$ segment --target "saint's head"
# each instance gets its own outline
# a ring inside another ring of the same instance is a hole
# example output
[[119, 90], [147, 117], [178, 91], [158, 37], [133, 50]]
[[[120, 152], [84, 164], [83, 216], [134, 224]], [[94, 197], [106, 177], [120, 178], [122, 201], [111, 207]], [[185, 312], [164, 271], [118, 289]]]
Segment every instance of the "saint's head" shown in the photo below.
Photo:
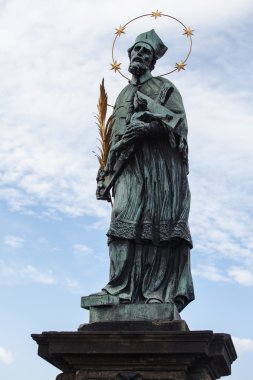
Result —
[[138, 77], [144, 74], [148, 71], [152, 71], [154, 69], [156, 61], [164, 55], [167, 50], [167, 48], [163, 43], [159, 36], [156, 33], [154, 29], [149, 31], [141, 34], [137, 36], [136, 40], [133, 46], [128, 49], [128, 53], [130, 60], [129, 70], [134, 76]]

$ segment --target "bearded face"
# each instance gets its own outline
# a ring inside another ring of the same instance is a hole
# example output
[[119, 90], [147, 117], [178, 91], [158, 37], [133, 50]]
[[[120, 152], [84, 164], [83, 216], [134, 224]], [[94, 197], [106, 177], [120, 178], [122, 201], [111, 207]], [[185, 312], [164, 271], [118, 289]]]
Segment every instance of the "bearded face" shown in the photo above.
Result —
[[151, 68], [153, 60], [153, 52], [151, 46], [145, 43], [137, 43], [133, 48], [131, 52], [130, 59], [129, 72], [133, 74], [134, 76], [138, 77], [144, 74], [147, 70], [151, 70]]

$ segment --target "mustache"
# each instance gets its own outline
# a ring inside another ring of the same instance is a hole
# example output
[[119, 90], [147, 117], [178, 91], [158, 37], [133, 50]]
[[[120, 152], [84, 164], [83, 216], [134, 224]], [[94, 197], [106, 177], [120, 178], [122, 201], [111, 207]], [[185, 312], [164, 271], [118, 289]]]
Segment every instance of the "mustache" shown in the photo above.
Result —
[[144, 63], [143, 59], [140, 57], [135, 57], [131, 60], [131, 64], [133, 62]]

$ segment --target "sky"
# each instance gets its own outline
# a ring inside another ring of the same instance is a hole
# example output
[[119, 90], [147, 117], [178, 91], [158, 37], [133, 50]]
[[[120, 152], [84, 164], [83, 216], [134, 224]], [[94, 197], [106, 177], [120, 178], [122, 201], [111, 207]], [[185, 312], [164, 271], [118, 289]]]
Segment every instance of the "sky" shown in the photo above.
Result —
[[[95, 154], [98, 134], [95, 117], [100, 83], [104, 77], [109, 104], [113, 104], [118, 94], [127, 83], [124, 78], [110, 70], [111, 51], [115, 28], [142, 14], [147, 14], [157, 10], [179, 19], [194, 30], [192, 53], [187, 62], [186, 70], [173, 73], [168, 77], [178, 88], [183, 98], [189, 126], [190, 187], [192, 196], [190, 226], [194, 244], [191, 259], [196, 298], [181, 314], [191, 330], [212, 330], [217, 333], [231, 333], [239, 357], [232, 367], [231, 380], [252, 380], [253, 336], [252, 322], [253, 270], [253, 157], [252, 152], [253, 130], [252, 62], [253, 4], [251, 0], [206, 0], [169, 1], [161, 0], [140, 0], [136, 2], [121, 2], [114, 0], [0, 0], [0, 213], [1, 217], [0, 232], [0, 372], [1, 378], [28, 380], [54, 379], [59, 371], [37, 356], [37, 346], [29, 334], [45, 331], [76, 331], [79, 325], [88, 321], [88, 312], [80, 308], [80, 297], [100, 290], [108, 281], [109, 262], [106, 234], [110, 220], [111, 207], [109, 203], [97, 201], [95, 195], [98, 164]], [[170, 71], [178, 61], [186, 57], [189, 41], [182, 34], [182, 27], [170, 18], [157, 18], [145, 17], [129, 25], [126, 34], [116, 41], [115, 56], [122, 65], [123, 72], [127, 77], [127, 49], [139, 33], [154, 28], [168, 47], [168, 52], [157, 64], [153, 76]]]

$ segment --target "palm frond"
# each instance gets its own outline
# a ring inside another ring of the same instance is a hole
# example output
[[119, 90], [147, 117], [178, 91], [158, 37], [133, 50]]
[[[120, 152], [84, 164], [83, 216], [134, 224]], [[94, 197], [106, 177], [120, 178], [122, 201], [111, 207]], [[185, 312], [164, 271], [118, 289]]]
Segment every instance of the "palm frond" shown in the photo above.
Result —
[[107, 107], [107, 103], [108, 97], [104, 85], [104, 79], [102, 79], [102, 83], [100, 85], [100, 94], [97, 105], [98, 113], [95, 117], [97, 120], [96, 125], [97, 123], [99, 134], [99, 141], [101, 145], [98, 149], [99, 149], [99, 154], [96, 154], [101, 168], [103, 169], [105, 167], [109, 152], [111, 143], [112, 129], [114, 122], [114, 117], [110, 116], [106, 122]]

